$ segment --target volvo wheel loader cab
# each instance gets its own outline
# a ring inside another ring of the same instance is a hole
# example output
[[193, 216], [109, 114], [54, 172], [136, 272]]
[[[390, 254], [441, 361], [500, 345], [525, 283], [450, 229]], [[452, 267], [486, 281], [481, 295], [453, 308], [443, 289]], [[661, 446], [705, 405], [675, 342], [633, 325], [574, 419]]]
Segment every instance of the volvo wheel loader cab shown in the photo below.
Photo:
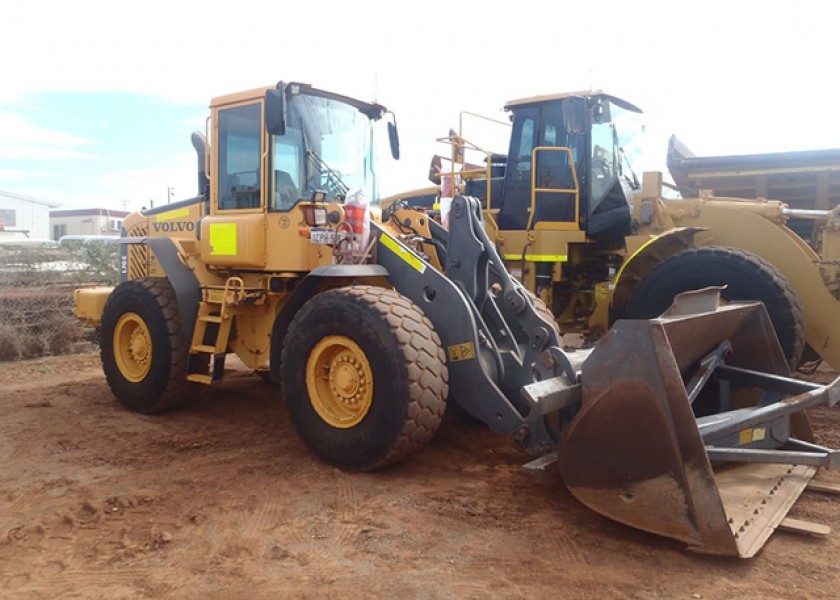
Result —
[[[484, 226], [479, 200], [462, 195], [453, 199], [447, 230], [420, 211], [393, 208], [360, 220], [360, 193], [377, 194], [371, 131], [385, 109], [299, 84], [282, 85], [214, 99], [211, 108], [207, 195], [126, 218], [123, 245], [123, 281], [115, 288], [77, 291], [77, 314], [102, 328], [102, 362], [111, 391], [130, 410], [159, 413], [197, 395], [199, 388], [223, 380], [226, 355], [235, 354], [249, 367], [279, 382], [289, 416], [304, 442], [325, 461], [348, 470], [369, 470], [395, 464], [430, 442], [450, 401], [495, 431], [505, 433], [542, 465], [556, 459], [571, 491], [587, 505], [617, 521], [684, 541], [703, 552], [744, 556], [756, 553], [819, 466], [837, 467], [838, 453], [812, 444], [804, 408], [837, 402], [839, 382], [820, 387], [792, 380], [761, 304], [719, 306], [717, 288], [690, 297], [656, 320], [620, 321], [602, 343], [587, 351], [564, 352], [559, 331], [541, 301], [511, 276]], [[729, 476], [735, 488], [716, 484], [712, 462], [739, 465]], [[752, 532], [749, 543], [730, 524], [744, 520]], [[711, 422], [694, 418], [710, 407]], [[670, 501], [650, 510], [665, 493]], [[806, 465], [788, 477], [791, 464]]]
[[[723, 300], [758, 300], [764, 302], [790, 365], [821, 357], [834, 367], [840, 367], [840, 252], [838, 211], [823, 211], [819, 254], [785, 225], [789, 212], [781, 201], [718, 198], [703, 190], [698, 198], [665, 198], [660, 173], [641, 173], [642, 111], [628, 102], [605, 93], [591, 92], [534, 97], [507, 103], [511, 121], [507, 154], [500, 154], [469, 141], [462, 131], [441, 139], [451, 145], [450, 166], [434, 170], [433, 181], [480, 197], [487, 208], [487, 226], [509, 269], [550, 306], [563, 332], [581, 333], [594, 340], [602, 336], [617, 318], [654, 318], [669, 306], [677, 292], [724, 284]], [[418, 191], [391, 198], [411, 205], [429, 191]]]

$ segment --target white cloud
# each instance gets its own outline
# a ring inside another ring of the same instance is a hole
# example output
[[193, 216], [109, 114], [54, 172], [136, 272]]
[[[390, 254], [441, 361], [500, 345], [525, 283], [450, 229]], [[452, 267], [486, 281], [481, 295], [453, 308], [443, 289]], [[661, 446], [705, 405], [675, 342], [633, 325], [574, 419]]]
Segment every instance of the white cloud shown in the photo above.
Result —
[[0, 169], [0, 181], [20, 181], [40, 176], [44, 174], [34, 171], [28, 170]]
[[152, 201], [157, 205], [167, 202], [167, 194], [171, 188], [173, 202], [197, 196], [197, 175], [195, 155], [183, 154], [171, 158], [166, 167], [139, 169], [122, 169], [103, 174], [90, 183], [91, 194], [101, 203], [113, 204], [124, 200], [134, 207], [149, 206]]
[[18, 115], [7, 111], [0, 111], [0, 159], [30, 160], [75, 159], [90, 158], [90, 154], [80, 151], [79, 148], [91, 144], [90, 140], [60, 131], [43, 128], [31, 124]]

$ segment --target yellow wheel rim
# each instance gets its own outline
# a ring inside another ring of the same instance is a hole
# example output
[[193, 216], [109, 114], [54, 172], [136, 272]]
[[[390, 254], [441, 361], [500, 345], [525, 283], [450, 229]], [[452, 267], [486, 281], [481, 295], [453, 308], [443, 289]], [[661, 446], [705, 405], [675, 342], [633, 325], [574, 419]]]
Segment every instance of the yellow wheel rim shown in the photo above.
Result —
[[369, 362], [364, 352], [355, 342], [344, 336], [329, 336], [322, 339], [313, 349], [307, 361], [306, 371], [307, 381], [307, 389], [312, 406], [319, 416], [329, 425], [336, 428], [350, 428], [360, 423], [369, 412], [373, 397], [373, 377]]
[[119, 319], [114, 330], [113, 339], [113, 350], [118, 369], [124, 378], [131, 382], [136, 383], [142, 381], [149, 373], [152, 361], [152, 342], [150, 333], [146, 324], [140, 316], [134, 313], [125, 313]]

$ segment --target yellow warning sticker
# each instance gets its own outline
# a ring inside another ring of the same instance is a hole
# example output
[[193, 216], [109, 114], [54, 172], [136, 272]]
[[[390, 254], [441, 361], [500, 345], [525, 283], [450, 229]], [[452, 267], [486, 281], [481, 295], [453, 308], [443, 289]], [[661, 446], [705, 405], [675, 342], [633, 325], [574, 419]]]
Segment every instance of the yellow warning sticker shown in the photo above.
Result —
[[410, 266], [422, 274], [425, 271], [426, 265], [414, 254], [399, 244], [396, 240], [385, 234], [380, 236], [380, 241], [382, 245], [389, 249]]
[[[528, 262], [568, 262], [568, 255], [552, 254], [525, 254], [524, 260]], [[522, 254], [505, 254], [501, 257], [507, 261], [521, 261], [523, 258]]]
[[218, 289], [204, 289], [205, 295], [204, 301], [214, 303], [223, 303], [225, 300], [225, 294], [224, 290]]
[[189, 209], [187, 208], [178, 209], [169, 211], [156, 215], [155, 221], [159, 222], [168, 221], [170, 220], [183, 218], [189, 216]]
[[450, 362], [455, 362], [474, 359], [475, 357], [475, 350], [473, 342], [467, 342], [465, 343], [455, 344], [448, 346], [448, 354]]
[[739, 444], [744, 445], [752, 442], [761, 441], [765, 439], [767, 435], [767, 431], [766, 428], [755, 428], [753, 429], [746, 429], [739, 432]]
[[601, 300], [607, 300], [609, 296], [609, 285], [605, 283], [600, 283], [595, 285], [595, 289], [594, 290], [596, 299]]
[[235, 256], [237, 253], [237, 227], [236, 223], [213, 223], [209, 225], [209, 241], [212, 248], [211, 254], [217, 256]]

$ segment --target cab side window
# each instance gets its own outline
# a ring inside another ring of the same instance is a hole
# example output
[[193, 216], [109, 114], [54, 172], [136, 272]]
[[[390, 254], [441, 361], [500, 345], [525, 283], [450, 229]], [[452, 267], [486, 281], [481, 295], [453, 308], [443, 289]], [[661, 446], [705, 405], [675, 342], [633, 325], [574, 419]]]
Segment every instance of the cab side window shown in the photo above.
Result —
[[260, 190], [262, 178], [260, 166], [261, 152], [261, 108], [259, 104], [253, 104], [221, 110], [218, 117], [218, 209], [223, 210], [260, 208], [261, 196]]
[[[582, 136], [568, 135], [564, 127], [561, 105], [557, 103], [548, 105], [543, 109], [540, 146], [549, 147], [539, 152], [536, 161], [536, 208], [535, 221], [575, 223], [577, 218], [576, 195], [570, 191], [576, 188], [572, 162], [578, 161], [582, 154], [578, 148], [583, 140]], [[559, 148], [555, 151], [548, 148]]]
[[301, 199], [302, 175], [303, 167], [300, 160], [302, 155], [303, 141], [302, 132], [288, 123], [285, 136], [274, 136], [272, 158], [273, 169], [268, 173], [274, 177], [270, 177], [270, 183], [273, 187], [270, 204], [270, 210], [281, 211], [286, 211], [290, 209]]

